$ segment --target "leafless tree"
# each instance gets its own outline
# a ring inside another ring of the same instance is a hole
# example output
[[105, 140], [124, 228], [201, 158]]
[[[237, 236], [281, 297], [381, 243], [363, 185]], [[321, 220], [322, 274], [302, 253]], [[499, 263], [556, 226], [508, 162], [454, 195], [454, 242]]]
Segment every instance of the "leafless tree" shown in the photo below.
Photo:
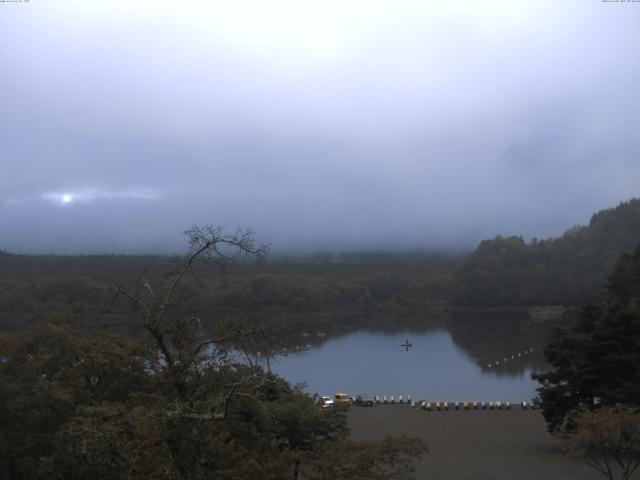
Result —
[[[151, 338], [152, 348], [159, 353], [157, 369], [170, 374], [174, 379], [174, 386], [181, 396], [186, 395], [185, 372], [206, 368], [219, 368], [224, 365], [228, 366], [232, 363], [229, 359], [221, 360], [227, 353], [225, 346], [243, 352], [245, 362], [252, 368], [257, 364], [256, 359], [259, 339], [264, 340], [268, 335], [263, 327], [242, 317], [222, 321], [212, 331], [210, 336], [205, 336], [197, 310], [185, 298], [183, 289], [186, 278], [190, 276], [197, 278], [197, 271], [202, 266], [225, 270], [228, 264], [243, 256], [263, 261], [269, 247], [257, 244], [252, 231], [239, 229], [229, 234], [223, 227], [209, 225], [203, 226], [193, 225], [184, 232], [189, 242], [189, 249], [175, 269], [160, 277], [147, 275], [126, 284], [118, 282], [102, 288], [114, 294], [113, 300], [124, 297], [132, 302], [142, 325]], [[263, 376], [254, 375], [246, 378], [239, 384], [231, 384], [222, 396], [222, 413], [226, 412], [229, 399], [235, 396], [250, 396], [256, 385], [269, 379]], [[269, 365], [265, 347], [260, 355]], [[196, 415], [184, 411], [182, 415]]]
[[604, 407], [597, 410], [584, 412], [577, 418], [575, 431], [564, 436], [563, 441], [570, 452], [581, 455], [589, 465], [611, 480], [618, 478], [625, 480], [629, 480], [640, 465], [640, 412], [631, 408], [617, 407]]

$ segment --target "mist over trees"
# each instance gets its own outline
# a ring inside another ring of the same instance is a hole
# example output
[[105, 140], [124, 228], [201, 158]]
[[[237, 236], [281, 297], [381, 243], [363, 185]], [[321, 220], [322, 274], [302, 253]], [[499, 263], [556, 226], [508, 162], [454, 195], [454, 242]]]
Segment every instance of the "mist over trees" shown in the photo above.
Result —
[[[515, 307], [527, 310], [538, 305], [576, 306], [595, 301], [604, 289], [607, 277], [621, 254], [631, 252], [640, 241], [640, 200], [634, 199], [594, 214], [588, 226], [571, 229], [559, 238], [526, 242], [522, 237], [501, 237], [484, 241], [468, 256], [446, 252], [353, 252], [341, 255], [329, 254], [289, 258], [274, 257], [259, 265], [248, 262], [235, 262], [220, 275], [198, 265], [193, 267], [197, 276], [185, 279], [183, 290], [190, 291], [191, 299], [210, 319], [241, 312], [248, 313], [279, 330], [281, 335], [312, 331], [331, 332], [385, 318], [392, 323], [401, 318], [426, 318], [459, 308]], [[109, 305], [108, 299], [96, 292], [95, 287], [105, 282], [127, 280], [142, 275], [157, 276], [180, 265], [181, 257], [99, 255], [95, 256], [29, 256], [0, 252], [0, 328], [24, 327], [62, 313], [81, 318], [84, 325], [130, 332], [130, 310], [126, 304]]]
[[595, 213], [587, 226], [577, 226], [567, 231], [560, 237], [543, 240], [533, 239], [528, 243], [521, 237], [499, 237], [483, 241], [473, 253], [465, 259], [455, 276], [452, 291], [454, 304], [473, 305], [546, 305], [552, 304], [577, 305], [594, 301], [603, 290], [608, 276], [621, 255], [632, 252], [640, 242], [640, 199], [632, 199], [615, 207]]

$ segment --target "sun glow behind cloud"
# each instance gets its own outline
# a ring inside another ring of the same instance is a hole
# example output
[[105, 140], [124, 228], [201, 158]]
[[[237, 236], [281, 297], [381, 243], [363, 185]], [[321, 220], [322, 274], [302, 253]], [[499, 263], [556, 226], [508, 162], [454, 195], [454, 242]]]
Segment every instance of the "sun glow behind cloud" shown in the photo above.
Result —
[[64, 206], [76, 203], [89, 203], [97, 201], [122, 200], [140, 200], [145, 201], [156, 200], [160, 198], [159, 194], [151, 190], [134, 190], [114, 191], [94, 189], [84, 189], [82, 190], [63, 192], [49, 192], [43, 193], [40, 197], [41, 200], [57, 205]]

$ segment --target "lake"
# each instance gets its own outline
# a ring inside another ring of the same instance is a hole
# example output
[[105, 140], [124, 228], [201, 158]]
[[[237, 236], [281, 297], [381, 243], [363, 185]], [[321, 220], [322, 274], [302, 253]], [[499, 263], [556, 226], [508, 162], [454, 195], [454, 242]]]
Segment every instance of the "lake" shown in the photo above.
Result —
[[[502, 324], [463, 321], [449, 323], [447, 327], [426, 330], [372, 331], [355, 331], [336, 338], [331, 338], [304, 351], [276, 357], [271, 368], [292, 383], [307, 382], [306, 392], [332, 396], [336, 392], [346, 392], [354, 396], [360, 394], [406, 396], [433, 401], [508, 401], [513, 403], [532, 400], [539, 384], [531, 379], [531, 373], [548, 369], [541, 352], [551, 329], [516, 321]], [[407, 340], [413, 345], [408, 349], [401, 346]]]

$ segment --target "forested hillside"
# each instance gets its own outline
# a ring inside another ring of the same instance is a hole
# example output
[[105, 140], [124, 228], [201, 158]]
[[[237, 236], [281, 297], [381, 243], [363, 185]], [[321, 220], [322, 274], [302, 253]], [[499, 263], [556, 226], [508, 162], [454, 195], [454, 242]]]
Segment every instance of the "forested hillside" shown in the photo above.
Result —
[[[240, 312], [246, 313], [281, 330], [307, 332], [317, 330], [327, 332], [350, 325], [359, 318], [385, 317], [388, 322], [442, 312], [453, 306], [478, 307], [552, 305], [578, 305], [591, 302], [602, 292], [606, 279], [620, 255], [633, 251], [640, 242], [640, 199], [634, 199], [593, 215], [588, 226], [572, 228], [559, 238], [526, 242], [522, 237], [499, 237], [484, 241], [466, 258], [457, 253], [414, 252], [403, 254], [375, 253], [309, 257], [301, 259], [268, 258], [265, 263], [240, 262], [228, 266], [224, 273], [201, 266], [194, 267], [195, 276], [185, 282], [184, 288], [191, 290], [191, 300], [210, 319]], [[45, 320], [52, 315], [72, 314], [88, 325], [120, 330], [131, 323], [126, 305], [112, 305], [108, 299], [96, 294], [96, 287], [165, 275], [180, 263], [181, 257], [107, 255], [78, 256], [18, 255], [0, 251], [0, 329], [9, 330]]]
[[464, 261], [456, 274], [453, 286], [455, 304], [472, 305], [530, 305], [553, 304], [576, 305], [593, 301], [601, 292], [618, 258], [623, 254], [632, 252], [640, 242], [640, 199], [632, 199], [613, 208], [600, 211], [592, 216], [588, 226], [574, 227], [558, 238], [543, 240], [534, 239], [528, 243], [521, 237], [499, 237], [481, 242], [477, 249]]

